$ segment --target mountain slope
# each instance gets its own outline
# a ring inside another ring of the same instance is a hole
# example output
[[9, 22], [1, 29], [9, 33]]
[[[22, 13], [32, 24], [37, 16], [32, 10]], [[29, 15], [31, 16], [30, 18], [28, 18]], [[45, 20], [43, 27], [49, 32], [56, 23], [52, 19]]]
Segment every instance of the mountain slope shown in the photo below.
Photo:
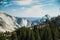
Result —
[[42, 23], [47, 19], [45, 18], [26, 18], [22, 17], [21, 19], [21, 17], [17, 17], [11, 16], [5, 13], [1, 12], [0, 13], [0, 32], [4, 32], [7, 31], [11, 32], [15, 30], [17, 28], [25, 26], [25, 27], [29, 27]]
[[10, 32], [14, 30], [15, 27], [16, 29], [16, 25], [17, 25], [15, 17], [13, 17], [7, 14], [0, 12], [0, 31], [6, 32], [4, 31], [10, 31]]

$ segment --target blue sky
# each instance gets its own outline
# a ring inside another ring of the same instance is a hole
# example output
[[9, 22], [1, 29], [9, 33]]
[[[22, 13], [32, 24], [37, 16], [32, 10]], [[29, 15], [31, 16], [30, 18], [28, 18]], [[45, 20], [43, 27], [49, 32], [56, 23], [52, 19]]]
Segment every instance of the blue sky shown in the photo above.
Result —
[[4, 12], [13, 16], [22, 17], [41, 17], [45, 15], [46, 14], [50, 15], [51, 16], [55, 16], [60, 15], [60, 0], [0, 0], [0, 11]]

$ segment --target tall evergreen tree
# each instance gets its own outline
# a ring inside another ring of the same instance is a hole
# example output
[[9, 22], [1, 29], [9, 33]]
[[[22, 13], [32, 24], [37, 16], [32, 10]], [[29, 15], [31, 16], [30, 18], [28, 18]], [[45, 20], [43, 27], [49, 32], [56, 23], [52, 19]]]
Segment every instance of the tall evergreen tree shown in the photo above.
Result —
[[49, 24], [46, 24], [45, 27], [45, 35], [44, 33], [45, 37], [45, 40], [53, 40], [50, 27], [49, 28]]
[[29, 27], [26, 31], [26, 35], [27, 33], [26, 38], [28, 40], [30, 40], [31, 36], [31, 31]]
[[54, 30], [54, 40], [58, 40], [58, 29], [56, 27]]
[[30, 38], [31, 36], [30, 40], [35, 40], [33, 29], [29, 29], [31, 30], [31, 35]]
[[11, 40], [18, 40], [16, 32], [13, 32], [11, 38]]
[[56, 23], [54, 22], [53, 22], [51, 24], [51, 30], [53, 38], [53, 40], [58, 40], [58, 33], [59, 35], [58, 30]]
[[6, 40], [6, 37], [5, 37], [4, 33], [0, 33], [0, 40]]
[[35, 40], [41, 40], [39, 33], [39, 31], [37, 26], [35, 26], [34, 30]]
[[20, 31], [21, 40], [26, 40], [26, 28], [24, 27], [22, 27]]

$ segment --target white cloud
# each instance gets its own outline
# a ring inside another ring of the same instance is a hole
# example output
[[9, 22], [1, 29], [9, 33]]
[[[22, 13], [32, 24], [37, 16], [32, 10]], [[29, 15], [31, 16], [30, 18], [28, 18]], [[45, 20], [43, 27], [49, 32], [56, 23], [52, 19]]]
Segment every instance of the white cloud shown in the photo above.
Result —
[[21, 0], [19, 1], [12, 1], [14, 2], [18, 5], [30, 5], [32, 2], [32, 0]]
[[49, 7], [48, 5], [48, 9], [46, 5], [35, 5], [29, 8], [26, 8], [25, 10], [24, 6], [21, 10], [19, 9], [13, 9], [12, 12], [9, 13], [13, 13], [10, 15], [21, 17], [42, 17], [47, 14], [51, 16], [51, 17], [54, 16], [58, 16], [56, 15], [60, 14], [60, 9], [54, 6]]
[[13, 9], [12, 12], [17, 12], [17, 10], [15, 9]]
[[19, 14], [21, 12], [21, 14], [17, 16], [24, 17], [42, 17], [47, 14], [51, 16], [52, 17], [53, 16], [57, 16], [60, 12], [58, 8], [56, 7], [54, 7], [46, 9], [44, 9], [48, 7], [43, 8], [44, 5], [36, 5], [34, 6], [30, 7], [32, 8], [28, 8], [22, 12], [20, 11]]
[[[27, 8], [29, 7], [23, 7], [19, 9], [15, 10], [17, 9], [13, 9], [11, 13], [13, 13], [11, 14], [16, 16], [23, 17], [42, 17], [46, 14], [49, 14], [51, 16], [55, 16], [59, 14], [60, 13], [59, 9], [60, 10], [59, 8], [55, 7], [57, 5], [54, 5], [54, 1], [50, 0], [52, 1], [47, 1], [50, 3], [44, 4], [42, 1], [41, 5], [38, 1], [39, 0], [23, 0], [19, 1], [12, 1], [15, 2], [16, 5], [21, 5], [19, 6], [23, 5], [32, 5], [31, 7]], [[38, 4], [34, 5], [31, 4], [35, 4], [33, 3], [37, 3]], [[51, 2], [52, 2], [52, 3], [51, 4]]]
[[6, 4], [5, 7], [7, 7], [12, 5], [14, 4]]
[[16, 1], [11, 1], [13, 2], [17, 5], [23, 5], [23, 6], [27, 5], [31, 5], [36, 3], [40, 1], [38, 0], [18, 0]]
[[46, 11], [44, 9], [43, 11], [43, 7], [42, 9], [43, 5], [36, 5], [34, 6], [33, 7], [28, 9], [27, 11], [26, 9], [26, 17], [28, 15], [32, 17], [40, 17], [45, 16], [43, 14], [45, 13], [42, 13]]
[[0, 2], [2, 4], [7, 4], [7, 2], [3, 1]]
[[11, 10], [14, 15], [15, 12], [19, 12], [18, 11], [17, 9], [13, 9]]
[[17, 15], [16, 12], [14, 12], [16, 15], [22, 17], [40, 17], [44, 16], [43, 13], [44, 15], [43, 11], [46, 11], [42, 9], [44, 8], [40, 8], [44, 5], [34, 5], [36, 6], [32, 6], [31, 8], [27, 8], [24, 10], [23, 8], [23, 10], [19, 12], [20, 11], [17, 11]]

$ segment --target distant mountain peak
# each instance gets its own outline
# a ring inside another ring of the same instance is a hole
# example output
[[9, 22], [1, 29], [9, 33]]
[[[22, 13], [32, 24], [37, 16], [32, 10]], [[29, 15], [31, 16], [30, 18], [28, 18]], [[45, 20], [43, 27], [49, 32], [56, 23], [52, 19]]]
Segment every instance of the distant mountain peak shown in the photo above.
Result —
[[0, 12], [0, 32], [4, 32], [8, 31], [11, 32], [15, 30], [17, 28], [25, 26], [26, 27], [30, 27], [44, 22], [45, 19], [43, 17], [41, 18], [31, 18], [33, 17], [29, 18], [20, 18], [12, 16], [2, 12]]

